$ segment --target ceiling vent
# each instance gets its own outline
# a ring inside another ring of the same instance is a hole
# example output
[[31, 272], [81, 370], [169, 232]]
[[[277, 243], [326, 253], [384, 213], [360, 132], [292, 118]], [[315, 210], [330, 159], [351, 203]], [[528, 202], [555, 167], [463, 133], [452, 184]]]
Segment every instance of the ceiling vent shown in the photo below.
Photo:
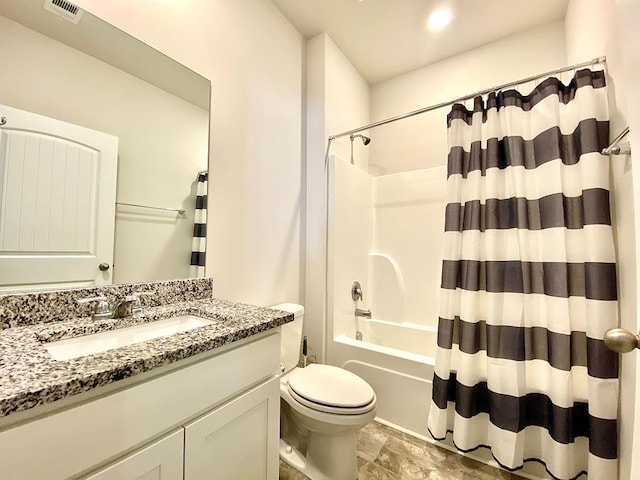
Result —
[[77, 6], [65, 0], [45, 0], [44, 9], [61, 17], [77, 25], [84, 11]]

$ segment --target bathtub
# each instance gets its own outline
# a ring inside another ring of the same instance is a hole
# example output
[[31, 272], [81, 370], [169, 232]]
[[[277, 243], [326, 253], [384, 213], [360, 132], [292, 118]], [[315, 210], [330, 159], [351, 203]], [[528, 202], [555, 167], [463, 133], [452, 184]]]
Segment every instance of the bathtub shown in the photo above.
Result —
[[[456, 450], [449, 436], [444, 442], [435, 441], [429, 434], [426, 427], [431, 399], [434, 364], [434, 355], [437, 337], [437, 328], [407, 323], [397, 323], [376, 319], [359, 319], [358, 327], [362, 334], [362, 340], [356, 340], [354, 335], [340, 334], [330, 343], [328, 351], [330, 363], [341, 366], [355, 373], [367, 381], [375, 390], [377, 397], [376, 420], [382, 423], [462, 455], [494, 467], [501, 468], [493, 459], [489, 450], [482, 448], [472, 452], [462, 453]], [[534, 462], [527, 462], [523, 470], [516, 472], [522, 477], [534, 480], [541, 480], [547, 477], [542, 466]]]
[[408, 323], [398, 323], [375, 319], [360, 319], [358, 323], [359, 330], [362, 334], [362, 340], [356, 340], [354, 335], [341, 334], [335, 337], [328, 347], [329, 363], [341, 366], [365, 379], [375, 390], [377, 397], [377, 420], [390, 426], [424, 439], [430, 439], [426, 427], [431, 395], [434, 360], [433, 356], [436, 344], [436, 328]]

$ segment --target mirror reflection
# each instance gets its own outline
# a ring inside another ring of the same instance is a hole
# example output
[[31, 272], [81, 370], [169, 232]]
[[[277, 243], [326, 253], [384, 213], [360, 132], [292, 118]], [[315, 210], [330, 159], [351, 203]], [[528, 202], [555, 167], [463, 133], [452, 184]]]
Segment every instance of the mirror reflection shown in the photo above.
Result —
[[[1, 291], [164, 280], [196, 276], [190, 265], [194, 246], [194, 224], [202, 213], [195, 211], [199, 177], [204, 177], [208, 165], [210, 81], [91, 14], [80, 11], [80, 18], [70, 18], [69, 12], [49, 12], [39, 0], [7, 0], [0, 5], [0, 114], [8, 119], [0, 129], [0, 285]], [[83, 137], [89, 130], [115, 140], [114, 174], [118, 181], [110, 187], [106, 153]], [[102, 232], [109, 222], [102, 217], [105, 205], [107, 218], [115, 216], [114, 227]], [[30, 114], [36, 114], [37, 129], [29, 122]], [[87, 260], [81, 267], [69, 261], [80, 259]], [[77, 127], [79, 138], [68, 132]], [[97, 247], [107, 243], [106, 253]], [[205, 227], [196, 227], [202, 234]]]

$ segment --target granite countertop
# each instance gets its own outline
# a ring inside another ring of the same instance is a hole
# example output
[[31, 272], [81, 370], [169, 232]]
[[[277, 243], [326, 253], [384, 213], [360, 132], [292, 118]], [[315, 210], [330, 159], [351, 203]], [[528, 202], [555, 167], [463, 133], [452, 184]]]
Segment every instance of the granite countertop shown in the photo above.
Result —
[[[145, 308], [136, 316], [125, 319], [114, 319], [95, 321], [87, 317], [64, 321], [12, 327], [0, 331], [0, 417], [49, 403], [149, 371], [155, 368], [172, 363], [276, 327], [293, 320], [293, 314], [271, 309], [210, 298]], [[185, 332], [142, 342], [92, 355], [63, 361], [55, 361], [42, 344], [47, 342], [134, 325], [183, 314], [190, 314], [213, 320], [213, 324]]]

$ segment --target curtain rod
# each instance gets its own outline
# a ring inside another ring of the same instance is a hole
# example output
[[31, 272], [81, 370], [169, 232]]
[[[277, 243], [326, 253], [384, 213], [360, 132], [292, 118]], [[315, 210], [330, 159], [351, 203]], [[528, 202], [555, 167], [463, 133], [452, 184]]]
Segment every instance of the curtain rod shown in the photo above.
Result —
[[536, 80], [543, 77], [605, 62], [607, 57], [602, 56], [591, 59], [592, 60], [553, 70], [500, 85], [482, 90], [477, 92], [413, 111], [378, 121], [358, 128], [333, 135], [328, 137], [330, 142], [337, 138], [353, 134], [390, 123], [434, 110], [471, 99], [477, 96], [500, 90], [510, 86], [514, 86]]

